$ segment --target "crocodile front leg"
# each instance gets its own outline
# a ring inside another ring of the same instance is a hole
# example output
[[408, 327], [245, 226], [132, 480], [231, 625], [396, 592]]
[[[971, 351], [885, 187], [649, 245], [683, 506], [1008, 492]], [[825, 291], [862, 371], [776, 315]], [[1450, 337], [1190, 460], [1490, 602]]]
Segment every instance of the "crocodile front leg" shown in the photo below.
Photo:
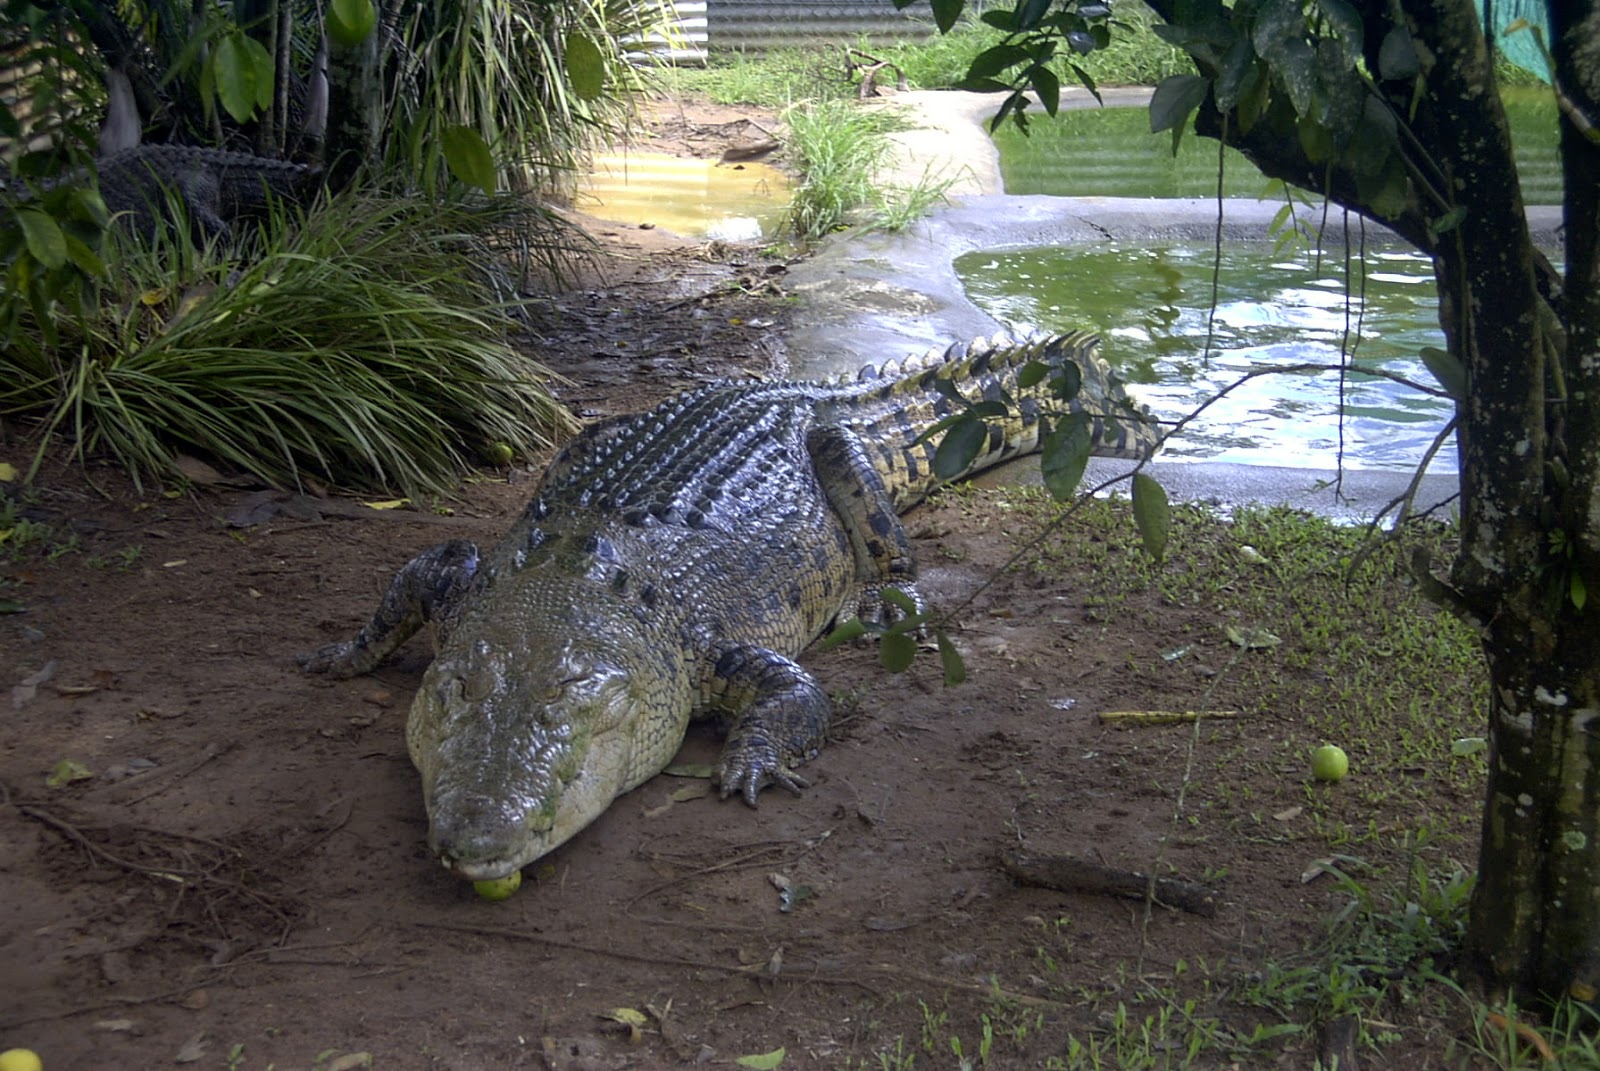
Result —
[[369, 672], [427, 623], [448, 623], [464, 601], [479, 564], [478, 547], [470, 541], [455, 540], [428, 548], [400, 569], [374, 615], [353, 640], [327, 645], [313, 652], [298, 655], [296, 661], [306, 672], [325, 673], [342, 678]]
[[717, 779], [723, 799], [737, 792], [754, 808], [761, 789], [772, 783], [798, 794], [808, 783], [791, 769], [817, 755], [831, 720], [831, 704], [815, 679], [794, 661], [764, 647], [729, 642], [716, 645], [711, 651], [701, 689], [701, 708], [728, 716], [731, 723], [720, 760]]
[[848, 428], [827, 424], [807, 432], [806, 445], [813, 467], [827, 500], [844, 527], [853, 550], [861, 589], [857, 612], [862, 619], [877, 624], [887, 624], [901, 617], [904, 611], [881, 597], [885, 587], [897, 588], [912, 600], [920, 614], [924, 604], [915, 586], [917, 570], [909, 539], [880, 472], [875, 468], [861, 438]]

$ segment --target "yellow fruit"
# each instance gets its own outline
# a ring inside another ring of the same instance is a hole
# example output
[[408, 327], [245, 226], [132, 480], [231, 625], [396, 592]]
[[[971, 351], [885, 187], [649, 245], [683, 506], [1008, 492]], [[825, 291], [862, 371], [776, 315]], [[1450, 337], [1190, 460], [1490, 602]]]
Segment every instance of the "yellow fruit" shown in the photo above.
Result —
[[489, 458], [495, 465], [504, 467], [508, 465], [514, 460], [515, 454], [513, 448], [507, 443], [500, 440], [489, 445], [487, 452]]
[[1343, 779], [1349, 771], [1349, 758], [1342, 749], [1333, 745], [1324, 745], [1314, 750], [1311, 757], [1311, 766], [1314, 777], [1320, 781], [1335, 782]]
[[31, 1050], [18, 1048], [0, 1052], [0, 1071], [42, 1071], [43, 1065], [40, 1057]]
[[[483, 899], [496, 902], [505, 900], [515, 893], [520, 886], [522, 878], [521, 870], [517, 870], [504, 878], [474, 882], [473, 886], [477, 894]], [[10, 1071], [1, 1067], [0, 1071]]]

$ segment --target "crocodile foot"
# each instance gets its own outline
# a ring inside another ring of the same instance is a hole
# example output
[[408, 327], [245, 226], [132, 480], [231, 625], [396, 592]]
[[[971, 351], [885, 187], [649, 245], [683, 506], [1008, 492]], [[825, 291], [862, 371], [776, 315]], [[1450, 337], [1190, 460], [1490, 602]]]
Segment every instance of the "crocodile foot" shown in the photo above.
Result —
[[717, 773], [717, 781], [721, 798], [726, 799], [737, 792], [748, 806], [757, 808], [759, 791], [770, 785], [776, 785], [797, 796], [811, 784], [786, 764], [778, 760], [775, 753], [763, 754], [758, 757], [753, 755], [735, 756], [725, 752]]

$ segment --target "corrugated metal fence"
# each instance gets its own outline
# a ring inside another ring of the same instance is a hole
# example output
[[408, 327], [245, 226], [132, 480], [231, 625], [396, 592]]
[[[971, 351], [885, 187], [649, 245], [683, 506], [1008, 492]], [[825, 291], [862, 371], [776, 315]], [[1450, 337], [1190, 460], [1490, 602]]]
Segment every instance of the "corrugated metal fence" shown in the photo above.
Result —
[[826, 0], [816, 3], [800, 3], [793, 0], [675, 0], [676, 19], [682, 36], [681, 47], [656, 52], [675, 63], [704, 63], [709, 55], [743, 52], [753, 53], [825, 43], [846, 44], [865, 38], [878, 41], [922, 40], [935, 32], [928, 6], [916, 5], [903, 11], [896, 9], [891, 0]]

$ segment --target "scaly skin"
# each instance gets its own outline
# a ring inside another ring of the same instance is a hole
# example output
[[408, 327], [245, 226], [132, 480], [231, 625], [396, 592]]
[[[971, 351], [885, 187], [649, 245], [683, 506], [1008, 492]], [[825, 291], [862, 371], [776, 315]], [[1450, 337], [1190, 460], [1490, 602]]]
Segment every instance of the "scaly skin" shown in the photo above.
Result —
[[[272, 197], [297, 202], [310, 192], [319, 172], [303, 164], [234, 151], [173, 144], [143, 144], [101, 158], [95, 163], [99, 190], [106, 207], [136, 233], [148, 238], [155, 230], [157, 221], [168, 216], [167, 196], [169, 192], [180, 201], [192, 224], [207, 237], [228, 237], [234, 219], [266, 209]], [[48, 185], [85, 182], [87, 173], [79, 170]]]
[[1114, 418], [1094, 422], [1095, 453], [1129, 457], [1146, 455], [1155, 440], [1100, 361], [1093, 336], [1078, 334], [1025, 344], [975, 342], [927, 359], [866, 371], [856, 383], [717, 384], [587, 431], [556, 457], [524, 515], [486, 556], [459, 540], [427, 550], [403, 569], [373, 620], [353, 639], [301, 657], [307, 670], [344, 675], [368, 671], [426, 622], [436, 625], [442, 644], [418, 691], [407, 724], [408, 749], [422, 779], [431, 847], [447, 868], [472, 881], [504, 877], [568, 840], [620, 795], [658, 773], [675, 755], [691, 718], [718, 714], [731, 724], [717, 774], [723, 796], [738, 793], [751, 805], [768, 784], [798, 791], [805, 783], [792, 769], [818, 753], [831, 715], [823, 689], [792, 659], [833, 624], [854, 615], [892, 621], [900, 613], [881, 593], [892, 586], [915, 598], [915, 565], [898, 515], [931, 491], [934, 443], [915, 439], [954, 408], [933, 381], [950, 378], [968, 398], [1012, 396], [1023, 414], [1004, 422], [970, 472], [1038, 448], [1036, 414], [1048, 398], [1048, 383], [1020, 388], [1016, 372], [1030, 359], [1079, 364], [1085, 385], [1073, 407]]

